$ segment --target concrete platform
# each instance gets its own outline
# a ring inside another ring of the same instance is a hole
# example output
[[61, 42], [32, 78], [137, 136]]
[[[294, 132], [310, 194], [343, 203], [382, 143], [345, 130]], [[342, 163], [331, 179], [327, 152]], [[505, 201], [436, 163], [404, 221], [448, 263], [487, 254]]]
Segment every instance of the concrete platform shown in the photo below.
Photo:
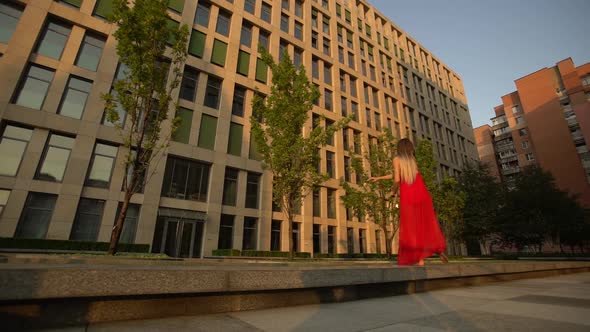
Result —
[[200, 261], [139, 264], [124, 263], [110, 264], [106, 261], [89, 263], [93, 259], [83, 259], [77, 262], [62, 262], [50, 261], [35, 263], [13, 258], [0, 265], [0, 321], [5, 325], [34, 327], [63, 326], [110, 321], [230, 312], [308, 304], [336, 302], [428, 291], [441, 288], [478, 285], [494, 282], [590, 271], [590, 262], [489, 261], [442, 264], [429, 264], [425, 267], [399, 267], [391, 263], [371, 262], [331, 262], [260, 263]]

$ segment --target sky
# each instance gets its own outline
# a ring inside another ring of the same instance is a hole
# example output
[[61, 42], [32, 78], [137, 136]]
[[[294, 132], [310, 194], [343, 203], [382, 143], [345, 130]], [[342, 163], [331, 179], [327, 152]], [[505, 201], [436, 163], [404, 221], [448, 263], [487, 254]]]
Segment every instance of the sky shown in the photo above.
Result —
[[465, 90], [474, 128], [490, 123], [489, 119], [493, 117], [493, 107], [501, 104], [501, 97], [516, 90], [514, 80], [546, 67], [551, 67], [561, 60], [571, 57], [577, 67], [590, 61], [590, 0], [385, 0], [368, 0], [374, 7], [458, 74], [463, 80]]

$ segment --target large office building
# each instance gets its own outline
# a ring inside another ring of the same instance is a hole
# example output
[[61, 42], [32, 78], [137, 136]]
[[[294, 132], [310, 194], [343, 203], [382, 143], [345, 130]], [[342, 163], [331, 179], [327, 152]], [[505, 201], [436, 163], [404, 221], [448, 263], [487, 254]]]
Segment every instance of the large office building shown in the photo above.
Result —
[[487, 162], [496, 176], [509, 184], [527, 165], [535, 164], [552, 173], [559, 188], [579, 196], [581, 203], [586, 207], [590, 207], [590, 154], [587, 144], [590, 140], [590, 63], [576, 67], [570, 57], [559, 62], [553, 67], [541, 69], [515, 81], [517, 90], [502, 97], [502, 104], [494, 108], [495, 115], [491, 120], [493, 126], [486, 125], [476, 128], [475, 133], [479, 155], [482, 161]]
[[[168, 114], [181, 117], [183, 123], [160, 159], [149, 167], [152, 175], [141, 192], [133, 196], [123, 232], [122, 242], [150, 244], [152, 252], [165, 252], [173, 256], [200, 257], [211, 255], [213, 249], [225, 248], [287, 251], [288, 237], [293, 237], [297, 251], [331, 253], [385, 252], [385, 239], [374, 224], [349, 215], [341, 202], [340, 178], [356, 182], [348, 168], [352, 156], [359, 154], [385, 129], [397, 136], [432, 140], [439, 163], [439, 176], [457, 174], [465, 161], [478, 158], [461, 77], [364, 0], [170, 0], [169, 9], [170, 23], [189, 25], [190, 41], [181, 86], [173, 93], [180, 106]], [[108, 241], [123, 196], [121, 189], [126, 172], [123, 162], [126, 153], [117, 130], [105, 118], [101, 94], [109, 92], [116, 77], [123, 74], [116, 53], [115, 27], [103, 19], [111, 9], [111, 0], [1, 0], [0, 5], [0, 217], [0, 237], [98, 241]], [[324, 116], [322, 126], [354, 113], [354, 120], [321, 150], [321, 169], [332, 178], [305, 199], [290, 235], [282, 214], [273, 208], [271, 175], [262, 168], [250, 135], [251, 101], [256, 88], [262, 94], [269, 94], [270, 74], [259, 58], [258, 45], [264, 45], [276, 58], [286, 49], [296, 65], [303, 65], [322, 95], [311, 112]]]

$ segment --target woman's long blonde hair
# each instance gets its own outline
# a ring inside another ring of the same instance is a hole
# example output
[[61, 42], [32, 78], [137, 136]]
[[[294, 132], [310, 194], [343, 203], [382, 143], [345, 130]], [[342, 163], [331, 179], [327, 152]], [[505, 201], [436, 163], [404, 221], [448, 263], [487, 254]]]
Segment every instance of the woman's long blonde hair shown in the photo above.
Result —
[[409, 139], [405, 138], [398, 141], [397, 154], [399, 162], [399, 168], [400, 180], [406, 183], [411, 184], [415, 181], [418, 171], [418, 169], [414, 154], [415, 152], [413, 144]]

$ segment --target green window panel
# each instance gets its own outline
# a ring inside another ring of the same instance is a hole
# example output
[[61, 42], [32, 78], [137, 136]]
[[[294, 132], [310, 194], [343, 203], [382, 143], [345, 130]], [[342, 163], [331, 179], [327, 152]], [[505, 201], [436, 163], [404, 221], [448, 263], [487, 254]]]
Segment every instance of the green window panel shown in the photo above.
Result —
[[214, 42], [212, 54], [211, 59], [211, 63], [216, 64], [223, 67], [225, 63], [227, 50], [227, 44], [219, 40], [215, 39]]
[[168, 7], [173, 10], [179, 13], [182, 13], [184, 6], [184, 0], [169, 0]]
[[80, 8], [81, 4], [83, 0], [62, 0], [61, 2], [67, 3], [78, 8]]
[[[167, 26], [171, 31], [175, 31], [179, 29], [180, 25], [180, 23], [168, 18], [167, 21]], [[175, 34], [172, 33], [169, 37], [168, 41], [167, 42], [172, 45], [173, 44], [176, 42]]]
[[262, 157], [259, 151], [258, 152], [258, 147], [256, 143], [252, 134], [250, 136], [249, 155], [249, 159], [257, 160], [258, 161], [262, 160]]
[[217, 118], [209, 115], [203, 114], [201, 119], [201, 123], [200, 127], [199, 134], [198, 146], [206, 149], [213, 150], [215, 143], [217, 122]]
[[261, 82], [266, 83], [267, 83], [267, 74], [268, 68], [267, 64], [261, 59], [259, 58], [257, 59], [256, 70], [256, 75], [255, 79]]
[[94, 10], [94, 15], [104, 18], [107, 18], [113, 11], [113, 1], [111, 0], [97, 0]]
[[231, 122], [230, 125], [229, 139], [227, 151], [228, 154], [239, 156], [241, 155], [241, 151], [243, 131], [243, 126], [239, 124]]
[[206, 38], [206, 34], [203, 33], [197, 30], [193, 30], [190, 39], [189, 47], [188, 51], [190, 54], [200, 58], [202, 58], [204, 51]]
[[250, 54], [244, 51], [239, 51], [238, 57], [237, 72], [245, 76], [248, 76], [249, 70], [249, 68]]
[[180, 122], [178, 127], [173, 136], [173, 140], [177, 142], [188, 144], [190, 136], [191, 127], [193, 114], [192, 110], [185, 108], [181, 107], [177, 110], [176, 117], [180, 118]]

